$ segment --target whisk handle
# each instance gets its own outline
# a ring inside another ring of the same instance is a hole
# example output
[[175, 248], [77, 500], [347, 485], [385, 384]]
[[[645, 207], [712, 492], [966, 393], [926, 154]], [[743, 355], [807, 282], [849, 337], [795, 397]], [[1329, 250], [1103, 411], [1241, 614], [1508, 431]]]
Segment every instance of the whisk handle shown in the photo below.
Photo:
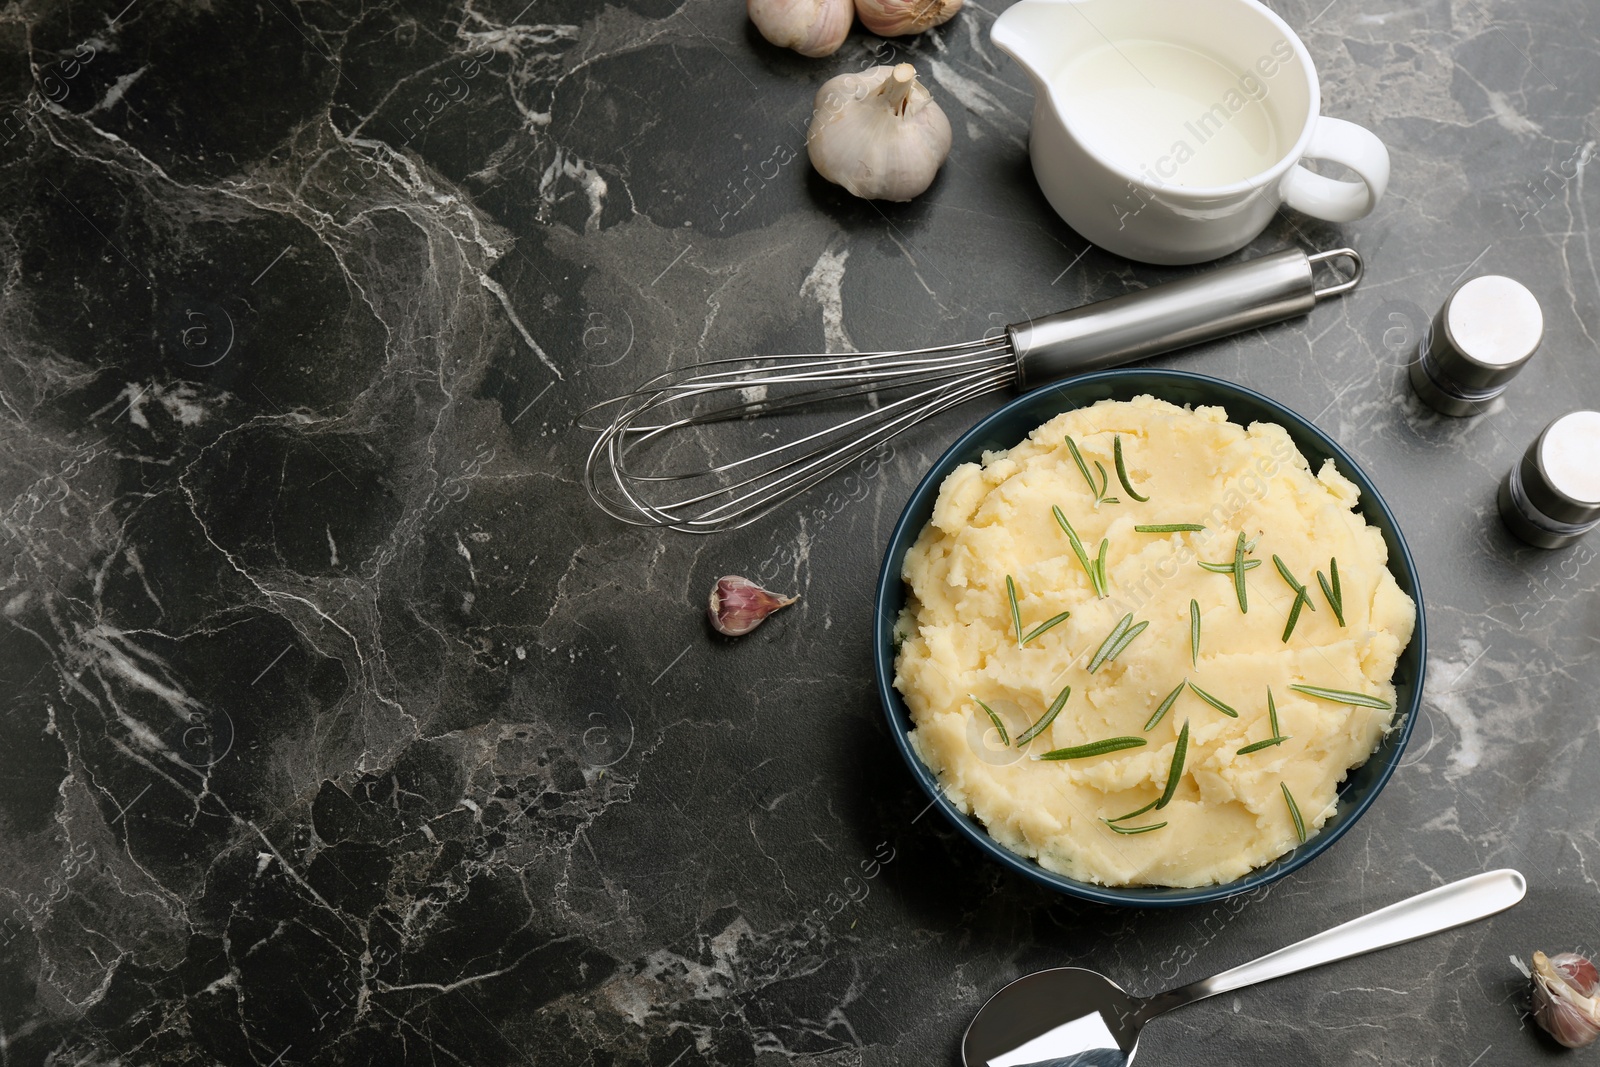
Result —
[[[1019, 385], [1025, 390], [1060, 378], [1115, 366], [1307, 314], [1320, 297], [1346, 292], [1359, 281], [1363, 267], [1358, 253], [1346, 248], [1312, 254], [1293, 248], [1008, 327], [1006, 331], [1017, 357]], [[1319, 290], [1313, 277], [1316, 263], [1342, 257], [1353, 263], [1354, 275], [1338, 284]]]

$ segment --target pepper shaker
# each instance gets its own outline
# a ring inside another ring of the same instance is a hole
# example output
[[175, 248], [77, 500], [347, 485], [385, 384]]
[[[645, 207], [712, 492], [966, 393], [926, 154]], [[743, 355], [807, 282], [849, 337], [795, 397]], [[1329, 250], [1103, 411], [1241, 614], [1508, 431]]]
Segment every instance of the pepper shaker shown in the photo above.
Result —
[[1557, 548], [1570, 544], [1600, 523], [1600, 412], [1582, 409], [1557, 418], [1536, 438], [1502, 483], [1498, 497], [1499, 510], [1506, 525], [1517, 537], [1539, 548]]
[[1409, 369], [1410, 380], [1420, 399], [1441, 413], [1457, 417], [1480, 413], [1487, 402], [1500, 395], [1536, 350], [1543, 336], [1543, 314], [1537, 300], [1527, 288], [1513, 279], [1495, 274], [1467, 280], [1449, 295], [1422, 338]]

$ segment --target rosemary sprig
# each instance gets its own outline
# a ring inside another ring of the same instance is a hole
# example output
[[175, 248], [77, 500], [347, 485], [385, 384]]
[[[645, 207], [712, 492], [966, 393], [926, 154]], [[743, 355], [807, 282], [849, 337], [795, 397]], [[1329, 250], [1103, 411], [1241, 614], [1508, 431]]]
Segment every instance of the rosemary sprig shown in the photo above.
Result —
[[1059, 761], [1088, 758], [1122, 750], [1146, 746], [1146, 739], [1134, 737], [1115, 737], [1082, 745], [1054, 750], [1034, 758], [1043, 761]]
[[1002, 720], [992, 708], [975, 695], [969, 694], [974, 701], [985, 711], [998, 732], [1003, 745], [1010, 746], [1010, 740]]
[[[1197, 561], [1199, 566], [1214, 573], [1232, 574], [1236, 571], [1233, 562], [1219, 563], [1204, 561]], [[1246, 571], [1252, 570], [1262, 565], [1260, 560], [1246, 560], [1244, 566]]]
[[1310, 602], [1297, 596], [1291, 607], [1281, 639], [1283, 643], [1287, 643], [1298, 621], [1302, 606]]
[[1014, 630], [1019, 648], [1023, 647], [1024, 641], [1019, 607], [1015, 584], [1011, 575], [1007, 574], [1006, 583], [1010, 609], [1014, 625]]
[[1234, 594], [1238, 599], [1238, 608], [1244, 614], [1250, 614], [1250, 601], [1245, 596], [1245, 571], [1252, 571], [1262, 565], [1260, 560], [1246, 560], [1245, 553], [1257, 546], [1255, 541], [1245, 541], [1245, 531], [1238, 531], [1238, 541], [1234, 541], [1234, 558], [1226, 563], [1210, 563], [1204, 560], [1197, 561], [1202, 567], [1214, 574], [1232, 574], [1234, 578]]
[[1187, 685], [1187, 679], [1179, 684], [1163, 700], [1143, 728], [1146, 733], [1154, 728], [1165, 716]]
[[1197, 667], [1198, 655], [1202, 635], [1201, 613], [1197, 600], [1192, 598], [1190, 604], [1190, 634], [1191, 656], [1192, 665]]
[[1149, 621], [1142, 621], [1130, 628], [1109, 654], [1107, 658], [1108, 662], [1115, 660], [1137, 636], [1149, 627]]
[[1124, 822], [1140, 816], [1156, 808], [1159, 803], [1159, 799], [1151, 802], [1136, 810], [1119, 817], [1102, 820], [1108, 823], [1115, 823]]
[[1100, 472], [1101, 478], [1098, 489], [1078, 447], [1071, 437], [1067, 434], [1065, 441], [1075, 463], [1095, 498], [1094, 505], [1097, 509], [1101, 503], [1121, 503], [1117, 498], [1107, 497], [1105, 493], [1109, 482], [1109, 476], [1102, 464], [1096, 461], [1096, 466]]
[[[1139, 817], [1153, 810], [1159, 810], [1167, 805], [1175, 793], [1185, 760], [1189, 735], [1189, 725], [1186, 721], [1178, 739], [1166, 786], [1160, 798], [1122, 816], [1102, 820], [1116, 833], [1130, 835], [1144, 833], [1159, 829], [1169, 824], [1165, 821], [1140, 827], [1124, 827], [1117, 824]], [[1168, 703], [1177, 695], [1175, 691]]]
[[1328, 701], [1383, 710], [1393, 710], [1393, 705], [1379, 698], [1349, 691], [1320, 687], [1295, 684], [1289, 688], [1303, 694]]
[[1108, 583], [1106, 569], [1109, 539], [1104, 537], [1100, 544], [1095, 565], [1096, 569], [1096, 582], [1100, 597], [1105, 597], [1108, 588]]
[[1155, 804], [1155, 810], [1161, 810], [1170, 802], [1174, 795], [1183, 772], [1189, 740], [1189, 723], [1186, 719], [1179, 735], [1170, 767], [1168, 777], [1162, 795]]
[[1087, 574], [1093, 579], [1093, 568], [1080, 539], [1058, 505], [1052, 505], [1052, 512], [1058, 524], [1066, 534], [1073, 550]]
[[1017, 748], [1025, 745], [1049, 727], [1062, 709], [1071, 693], [1070, 685], [1063, 688], [1041, 718], [1018, 737], [1016, 742]]
[[1109, 475], [1105, 467], [1100, 461], [1096, 460], [1094, 464], [1100, 475], [1100, 483], [1101, 485], [1100, 496], [1096, 503], [1120, 503], [1119, 498], [1108, 497], [1103, 494], [1109, 483]]
[[[1296, 593], [1298, 597], [1310, 604], [1310, 597], [1305, 585], [1299, 582], [1290, 571], [1280, 556], [1274, 554], [1272, 558], [1276, 568], [1285, 581]], [[1311, 605], [1313, 612], [1315, 607]]]
[[1227, 704], [1190, 682], [1186, 682], [1189, 689], [1214, 708], [1231, 717], [1238, 718], [1240, 714]]
[[1125, 466], [1120, 439], [1120, 435], [1114, 435], [1114, 464], [1121, 484], [1125, 491], [1135, 500], [1139, 502], [1146, 502], [1150, 498], [1141, 495], [1133, 488]]
[[1233, 578], [1236, 592], [1242, 613], [1248, 613], [1248, 608], [1245, 577], [1246, 569], [1244, 565], [1245, 561], [1246, 541], [1245, 535], [1242, 530], [1238, 536], [1235, 549]]
[[1288, 808], [1299, 842], [1304, 843], [1307, 838], [1304, 822], [1299, 808], [1286, 783], [1280, 782], [1280, 786]]
[[1205, 525], [1192, 523], [1172, 523], [1162, 524], [1134, 525], [1135, 532], [1150, 533], [1197, 532], [1206, 530]]
[[1346, 625], [1342, 609], [1342, 594], [1336, 558], [1330, 558], [1331, 582], [1319, 569], [1316, 573], [1318, 581], [1330, 607], [1334, 613], [1340, 626]]
[[1148, 621], [1133, 625], [1133, 613], [1128, 613], [1118, 623], [1099, 647], [1088, 666], [1088, 672], [1093, 674], [1104, 664], [1113, 660], [1126, 648], [1128, 644], [1148, 627]]
[[1297, 623], [1302, 607], [1309, 607], [1315, 612], [1315, 607], [1305, 586], [1296, 579], [1279, 556], [1275, 553], [1272, 558], [1276, 568], [1284, 580], [1296, 592], [1295, 600], [1291, 607], [1282, 637], [1282, 642], [1287, 643]]
[[1281, 744], [1291, 738], [1282, 734], [1272, 691], [1268, 686], [1267, 695], [1271, 736], [1264, 740], [1247, 745], [1237, 750], [1237, 755], [1246, 755]]
[[1058, 505], [1051, 507], [1056, 520], [1067, 536], [1073, 551], [1091, 582], [1098, 598], [1104, 598], [1107, 594], [1107, 589], [1103, 566], [1108, 540], [1102, 540], [1099, 567], [1090, 559], [1081, 540]]
[[1022, 638], [1022, 644], [1026, 645], [1052, 628], [1067, 619], [1070, 615], [1070, 611], [1064, 611], [1036, 627]]
[[1094, 481], [1088, 470], [1078, 447], [1070, 435], [1065, 435], [1065, 442], [1075, 463], [1088, 484], [1090, 491], [1098, 496]]

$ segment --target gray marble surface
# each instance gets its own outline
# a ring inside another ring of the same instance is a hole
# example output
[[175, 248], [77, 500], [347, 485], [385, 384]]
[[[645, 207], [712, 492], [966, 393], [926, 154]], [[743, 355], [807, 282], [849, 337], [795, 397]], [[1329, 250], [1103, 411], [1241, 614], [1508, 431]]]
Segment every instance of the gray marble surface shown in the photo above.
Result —
[[[885, 539], [912, 485], [944, 446], [1003, 397], [974, 402], [907, 435], [869, 486], [710, 540], [626, 528], [595, 511], [581, 487], [584, 408], [670, 366], [732, 353], [935, 344], [1184, 273], [1132, 265], [1090, 247], [1050, 213], [1026, 166], [1029, 89], [986, 36], [999, 7], [972, 3], [940, 31], [887, 43], [855, 31], [837, 56], [809, 61], [763, 44], [735, 0], [479, 0], [182, 4], [21, 0], [0, 13], [1, 519], [0, 909], [0, 1059], [9, 1064], [949, 1064], [970, 1014], [1002, 984], [1031, 969], [1070, 962], [1101, 968], [1139, 994], [1190, 980], [1440, 882], [1501, 865], [1528, 873], [1529, 899], [1494, 921], [1184, 1010], [1149, 1031], [1141, 1063], [1522, 1064], [1559, 1057], [1529, 1024], [1515, 956], [1597, 943], [1596, 725], [1599, 541], [1548, 554], [1518, 546], [1493, 511], [1496, 483], [1549, 418], [1600, 401], [1593, 157], [1600, 134], [1600, 10], [1584, 2], [1273, 0], [1317, 57], [1328, 113], [1370, 126], [1391, 146], [1395, 176], [1376, 214], [1345, 227], [1280, 217], [1251, 248], [1352, 243], [1369, 263], [1361, 289], [1302, 320], [1157, 361], [1245, 383], [1310, 416], [1360, 459], [1395, 508], [1421, 566], [1430, 617], [1428, 696], [1403, 766], [1366, 818], [1325, 856], [1251, 900], [1154, 914], [1075, 904], [997, 869], [934, 817], [893, 750], [870, 684], [869, 597]], [[955, 149], [933, 189], [910, 205], [864, 205], [816, 178], [802, 152], [812, 93], [832, 73], [891, 58], [913, 62], [953, 120]], [[1410, 396], [1403, 371], [1424, 322], [1458, 279], [1495, 271], [1524, 280], [1544, 303], [1546, 346], [1495, 411], [1467, 421], [1431, 415]], [[803, 599], [747, 639], [717, 639], [702, 618], [711, 581], [729, 571], [761, 576]]]

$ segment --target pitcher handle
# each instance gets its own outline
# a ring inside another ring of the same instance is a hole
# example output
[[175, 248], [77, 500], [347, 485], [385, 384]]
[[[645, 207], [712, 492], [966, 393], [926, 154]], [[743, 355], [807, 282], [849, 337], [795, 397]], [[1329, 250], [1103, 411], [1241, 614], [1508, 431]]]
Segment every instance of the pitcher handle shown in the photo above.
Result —
[[1285, 174], [1281, 187], [1284, 203], [1302, 213], [1331, 222], [1350, 222], [1370, 214], [1386, 191], [1390, 170], [1390, 159], [1386, 148], [1376, 135], [1359, 125], [1335, 118], [1319, 116], [1304, 157], [1337, 162], [1355, 172], [1361, 181], [1338, 180], [1319, 175], [1298, 164]]

